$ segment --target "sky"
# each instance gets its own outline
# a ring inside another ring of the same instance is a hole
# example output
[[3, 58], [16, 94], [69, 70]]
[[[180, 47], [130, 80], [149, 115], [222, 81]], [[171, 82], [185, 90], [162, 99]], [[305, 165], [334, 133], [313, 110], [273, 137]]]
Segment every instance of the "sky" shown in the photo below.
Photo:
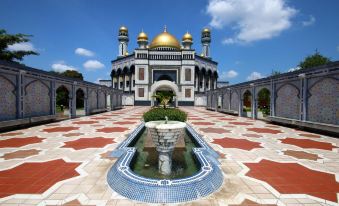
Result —
[[168, 31], [180, 40], [187, 31], [192, 34], [194, 43], [193, 47], [199, 55], [202, 49], [200, 41], [201, 30], [206, 27], [210, 28], [212, 33], [211, 54], [212, 59], [218, 62], [219, 81], [228, 81], [232, 84], [268, 76], [274, 71], [286, 72], [296, 68], [301, 60], [317, 51], [335, 61], [339, 60], [339, 0], [300, 0], [296, 1], [286, 0], [176, 0], [111, 1], [105, 0], [0, 0], [0, 29], [5, 29], [9, 34], [21, 33], [34, 35], [29, 43], [12, 45], [8, 50], [29, 49], [37, 51], [40, 55], [25, 57], [22, 63], [37, 69], [62, 71], [69, 69], [77, 70], [82, 73], [87, 81], [96, 82], [100, 79], [110, 79], [111, 61], [117, 58], [118, 50], [118, 43], [117, 36], [119, 27], [123, 25], [128, 28], [130, 41], [128, 47], [130, 54], [137, 46], [136, 37], [143, 30], [148, 36], [150, 41], [158, 34], [162, 32], [165, 24]]

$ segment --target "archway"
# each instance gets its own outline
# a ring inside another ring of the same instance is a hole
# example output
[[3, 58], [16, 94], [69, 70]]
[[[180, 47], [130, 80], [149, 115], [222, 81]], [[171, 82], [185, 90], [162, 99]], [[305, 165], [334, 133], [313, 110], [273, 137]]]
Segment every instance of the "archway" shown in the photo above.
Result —
[[58, 118], [69, 118], [70, 114], [69, 109], [69, 103], [70, 105], [69, 98], [69, 92], [67, 88], [64, 86], [62, 85], [58, 87], [56, 91], [56, 110], [55, 108], [56, 113], [58, 116]]
[[252, 117], [252, 95], [250, 91], [248, 90], [247, 89], [243, 95], [243, 116], [248, 117]]
[[85, 98], [84, 92], [80, 87], [76, 92], [76, 114], [77, 118], [79, 116], [84, 116], [86, 115], [85, 111], [84, 96]]
[[[178, 86], [174, 83], [170, 81], [166, 80], [162, 80], [154, 83], [151, 87], [151, 93], [150, 91], [151, 96], [153, 96], [160, 92], [170, 93], [174, 95], [171, 101], [171, 105], [169, 106], [177, 107], [178, 105], [178, 97], [180, 96], [179, 93]], [[156, 106], [157, 102], [157, 99], [155, 98], [151, 98], [151, 106]]]
[[258, 98], [257, 111], [257, 118], [260, 119], [265, 119], [267, 115], [268, 117], [270, 114], [270, 95], [271, 95], [269, 90], [266, 88], [262, 88], [258, 93], [257, 100]]

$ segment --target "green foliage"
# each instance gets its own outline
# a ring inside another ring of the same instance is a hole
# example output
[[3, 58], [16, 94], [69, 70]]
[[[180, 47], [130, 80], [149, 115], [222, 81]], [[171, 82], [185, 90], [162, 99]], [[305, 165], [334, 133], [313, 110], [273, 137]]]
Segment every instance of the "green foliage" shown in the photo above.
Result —
[[271, 76], [275, 76], [281, 74], [282, 72], [278, 70], [272, 70], [271, 75]]
[[163, 120], [165, 120], [165, 116], [167, 116], [169, 120], [173, 121], [177, 121], [184, 122], [187, 120], [187, 114], [184, 112], [176, 108], [166, 108], [168, 109], [162, 108], [152, 108], [152, 109], [144, 113], [143, 117], [145, 122]]
[[301, 62], [300, 62], [298, 66], [302, 69], [310, 68], [327, 64], [331, 62], [332, 61], [328, 58], [322, 55], [317, 51], [316, 50], [315, 54], [308, 56]]
[[79, 72], [74, 70], [67, 70], [63, 72], [50, 71], [50, 73], [61, 75], [67, 77], [73, 78], [81, 80], [83, 80], [83, 76], [82, 73]]
[[12, 45], [16, 43], [28, 42], [29, 41], [29, 37], [33, 37], [31, 35], [21, 34], [22, 33], [16, 34], [7, 34], [6, 30], [0, 29], [0, 60], [13, 61], [17, 60], [21, 61], [25, 55], [39, 55], [37, 52], [33, 51], [10, 51], [7, 49], [9, 45]]
[[60, 107], [61, 109], [64, 108], [68, 108], [69, 106], [69, 93], [66, 87], [62, 86], [58, 88], [56, 92], [56, 105]]
[[152, 98], [156, 98], [160, 103], [160, 105], [162, 105], [166, 110], [166, 106], [167, 108], [169, 102], [171, 102], [174, 96], [176, 95], [169, 91], [159, 91], [154, 95], [153, 94]]

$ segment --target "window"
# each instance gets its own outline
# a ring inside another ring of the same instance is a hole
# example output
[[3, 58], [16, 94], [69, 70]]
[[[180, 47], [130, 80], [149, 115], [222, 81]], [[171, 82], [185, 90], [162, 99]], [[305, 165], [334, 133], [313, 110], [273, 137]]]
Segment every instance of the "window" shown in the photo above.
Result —
[[185, 96], [186, 98], [190, 98], [191, 96], [191, 89], [185, 89]]
[[139, 80], [144, 80], [144, 68], [139, 68]]
[[144, 97], [144, 88], [138, 88], [138, 91], [139, 97]]
[[126, 87], [129, 87], [129, 83], [130, 85], [129, 81], [126, 81]]
[[191, 81], [191, 69], [185, 69], [185, 81]]

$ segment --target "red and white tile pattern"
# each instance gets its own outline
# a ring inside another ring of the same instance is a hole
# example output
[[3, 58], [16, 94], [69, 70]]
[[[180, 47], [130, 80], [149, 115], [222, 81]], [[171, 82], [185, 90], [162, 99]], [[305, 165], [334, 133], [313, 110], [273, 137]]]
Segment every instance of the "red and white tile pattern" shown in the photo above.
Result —
[[[262, 121], [222, 114], [195, 107], [183, 107], [189, 115], [189, 122], [221, 156], [220, 161], [225, 177], [223, 185], [219, 191], [205, 198], [184, 205], [283, 205], [287, 206], [302, 205], [338, 205], [339, 182], [339, 156], [338, 151], [339, 139], [335, 138], [270, 124]], [[116, 206], [125, 205], [142, 205], [128, 200], [111, 190], [106, 181], [107, 172], [117, 159], [109, 157], [110, 151], [114, 150], [139, 123], [143, 112], [149, 109], [148, 107], [129, 107], [124, 109], [86, 117], [33, 127], [21, 130], [0, 134], [0, 205], [112, 205]]]

